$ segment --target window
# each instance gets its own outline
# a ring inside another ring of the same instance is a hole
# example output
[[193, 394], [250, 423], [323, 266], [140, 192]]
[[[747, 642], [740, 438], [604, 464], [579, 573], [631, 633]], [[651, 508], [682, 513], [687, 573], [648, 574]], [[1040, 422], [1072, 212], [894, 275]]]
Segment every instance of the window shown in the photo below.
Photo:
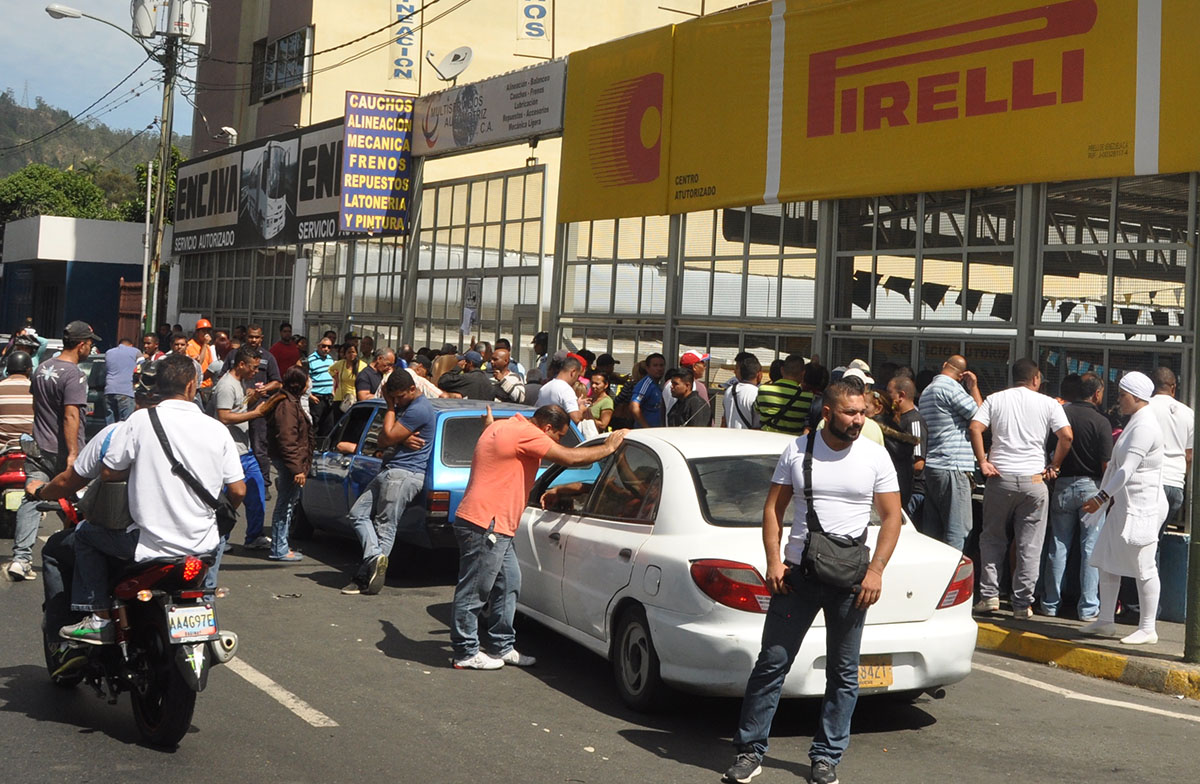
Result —
[[484, 429], [482, 413], [478, 416], [468, 416], [447, 418], [442, 427], [441, 438], [442, 444], [441, 455], [442, 463], [447, 466], [470, 467], [475, 447]]
[[362, 405], [364, 406], [355, 406], [343, 420], [340, 426], [340, 433], [335, 427], [334, 436], [331, 440], [331, 445], [335, 450], [337, 443], [344, 442], [359, 444], [365, 431], [369, 425], [370, 419], [375, 410], [373, 406]]
[[586, 466], [570, 468], [556, 467], [547, 471], [535, 485], [528, 500], [528, 505], [540, 507], [542, 496], [549, 490], [566, 486], [566, 490], [554, 505], [551, 511], [570, 514], [582, 514], [591, 494], [601, 470], [602, 463], [598, 462]]
[[[759, 527], [762, 523], [762, 513], [773, 474], [779, 459], [779, 455], [739, 455], [730, 457], [707, 458], [690, 461], [699, 501], [705, 519], [710, 525], [730, 527]], [[783, 521], [784, 526], [791, 525], [795, 506], [794, 502], [789, 508]]]
[[312, 28], [304, 28], [269, 42], [264, 38], [253, 44], [251, 102], [257, 102], [305, 86], [311, 57]]
[[609, 463], [592, 497], [590, 512], [593, 516], [614, 518], [622, 520], [653, 523], [662, 493], [662, 470], [656, 457], [648, 450], [635, 444], [623, 448]]

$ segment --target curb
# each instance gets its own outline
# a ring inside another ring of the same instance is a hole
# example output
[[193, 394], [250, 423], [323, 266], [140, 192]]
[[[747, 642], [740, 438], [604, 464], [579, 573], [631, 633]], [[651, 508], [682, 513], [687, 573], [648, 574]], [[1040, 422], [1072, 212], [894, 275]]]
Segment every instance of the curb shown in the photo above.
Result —
[[978, 623], [977, 648], [1002, 653], [1026, 660], [1049, 664], [1081, 674], [1110, 680], [1156, 692], [1200, 700], [1200, 668], [1180, 663], [1156, 660], [1143, 660], [1111, 652], [1084, 647], [1073, 643], [1018, 630], [1006, 629], [991, 623]]

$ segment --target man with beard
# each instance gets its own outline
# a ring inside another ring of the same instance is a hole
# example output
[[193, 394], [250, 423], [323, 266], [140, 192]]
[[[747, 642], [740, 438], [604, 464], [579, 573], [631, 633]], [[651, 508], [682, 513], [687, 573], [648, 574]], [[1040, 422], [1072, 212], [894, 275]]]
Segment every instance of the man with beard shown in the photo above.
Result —
[[[866, 415], [866, 404], [861, 387], [836, 381], [825, 390], [823, 413], [826, 427], [798, 438], [780, 455], [763, 510], [763, 538], [767, 564], [766, 583], [772, 595], [764, 626], [761, 650], [748, 682], [734, 743], [738, 755], [725, 780], [745, 783], [761, 772], [761, 761], [767, 751], [769, 731], [786, 676], [817, 613], [823, 611], [827, 641], [826, 686], [819, 722], [809, 753], [813, 784], [836, 784], [836, 768], [849, 744], [851, 719], [857, 699], [859, 654], [866, 612], [880, 597], [883, 573], [898, 540], [901, 522], [899, 486], [891, 459], [883, 446], [859, 437]], [[882, 522], [865, 578], [852, 589], [842, 589], [817, 580], [799, 569], [808, 540], [807, 503], [799, 501], [787, 546], [781, 554], [782, 522], [794, 495], [804, 499], [806, 485], [804, 464], [811, 455], [811, 504], [823, 532], [857, 539], [864, 537], [873, 504]]]

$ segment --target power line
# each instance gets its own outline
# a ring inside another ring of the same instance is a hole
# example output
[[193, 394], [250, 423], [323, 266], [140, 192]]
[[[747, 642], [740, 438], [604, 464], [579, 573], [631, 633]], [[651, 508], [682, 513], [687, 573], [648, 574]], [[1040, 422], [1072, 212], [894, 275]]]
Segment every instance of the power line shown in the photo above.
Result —
[[145, 64], [151, 60], [153, 56], [148, 56], [141, 63], [115, 85], [77, 114], [71, 117], [58, 126], [37, 137], [18, 144], [0, 148], [0, 153], [9, 154], [14, 151], [39, 142], [57, 133], [73, 123], [86, 114], [98, 104], [103, 101], [137, 73]]
[[99, 163], [103, 163], [111, 158], [123, 149], [152, 128], [157, 124], [157, 121], [149, 123], [150, 124], [116, 148], [107, 154], [104, 158], [100, 159]]
[[[326, 49], [315, 52], [305, 57], [314, 57], [342, 49], [385, 31], [400, 23], [407, 21], [417, 14], [442, 1], [440, 0], [427, 0], [421, 8], [402, 17], [398, 17], [382, 27], [371, 31], [351, 40]], [[243, 65], [253, 65], [255, 61], [230, 60], [212, 57], [204, 57], [204, 61], [226, 64]]]

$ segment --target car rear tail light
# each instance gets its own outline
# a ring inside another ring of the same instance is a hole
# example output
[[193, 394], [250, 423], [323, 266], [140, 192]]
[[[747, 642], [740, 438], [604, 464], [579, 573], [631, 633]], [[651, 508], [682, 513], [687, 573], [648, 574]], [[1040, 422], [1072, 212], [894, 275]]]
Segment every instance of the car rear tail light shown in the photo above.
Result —
[[936, 608], [943, 609], [958, 605], [971, 600], [973, 589], [973, 563], [970, 558], [963, 556], [950, 582]]
[[762, 577], [754, 566], [740, 562], [718, 559], [703, 559], [692, 562], [690, 569], [692, 578], [701, 591], [720, 604], [733, 608], [750, 612], [765, 613], [770, 601], [770, 594]]
[[448, 515], [449, 511], [450, 497], [450, 493], [446, 491], [429, 491], [427, 502], [428, 512], [433, 514]]

